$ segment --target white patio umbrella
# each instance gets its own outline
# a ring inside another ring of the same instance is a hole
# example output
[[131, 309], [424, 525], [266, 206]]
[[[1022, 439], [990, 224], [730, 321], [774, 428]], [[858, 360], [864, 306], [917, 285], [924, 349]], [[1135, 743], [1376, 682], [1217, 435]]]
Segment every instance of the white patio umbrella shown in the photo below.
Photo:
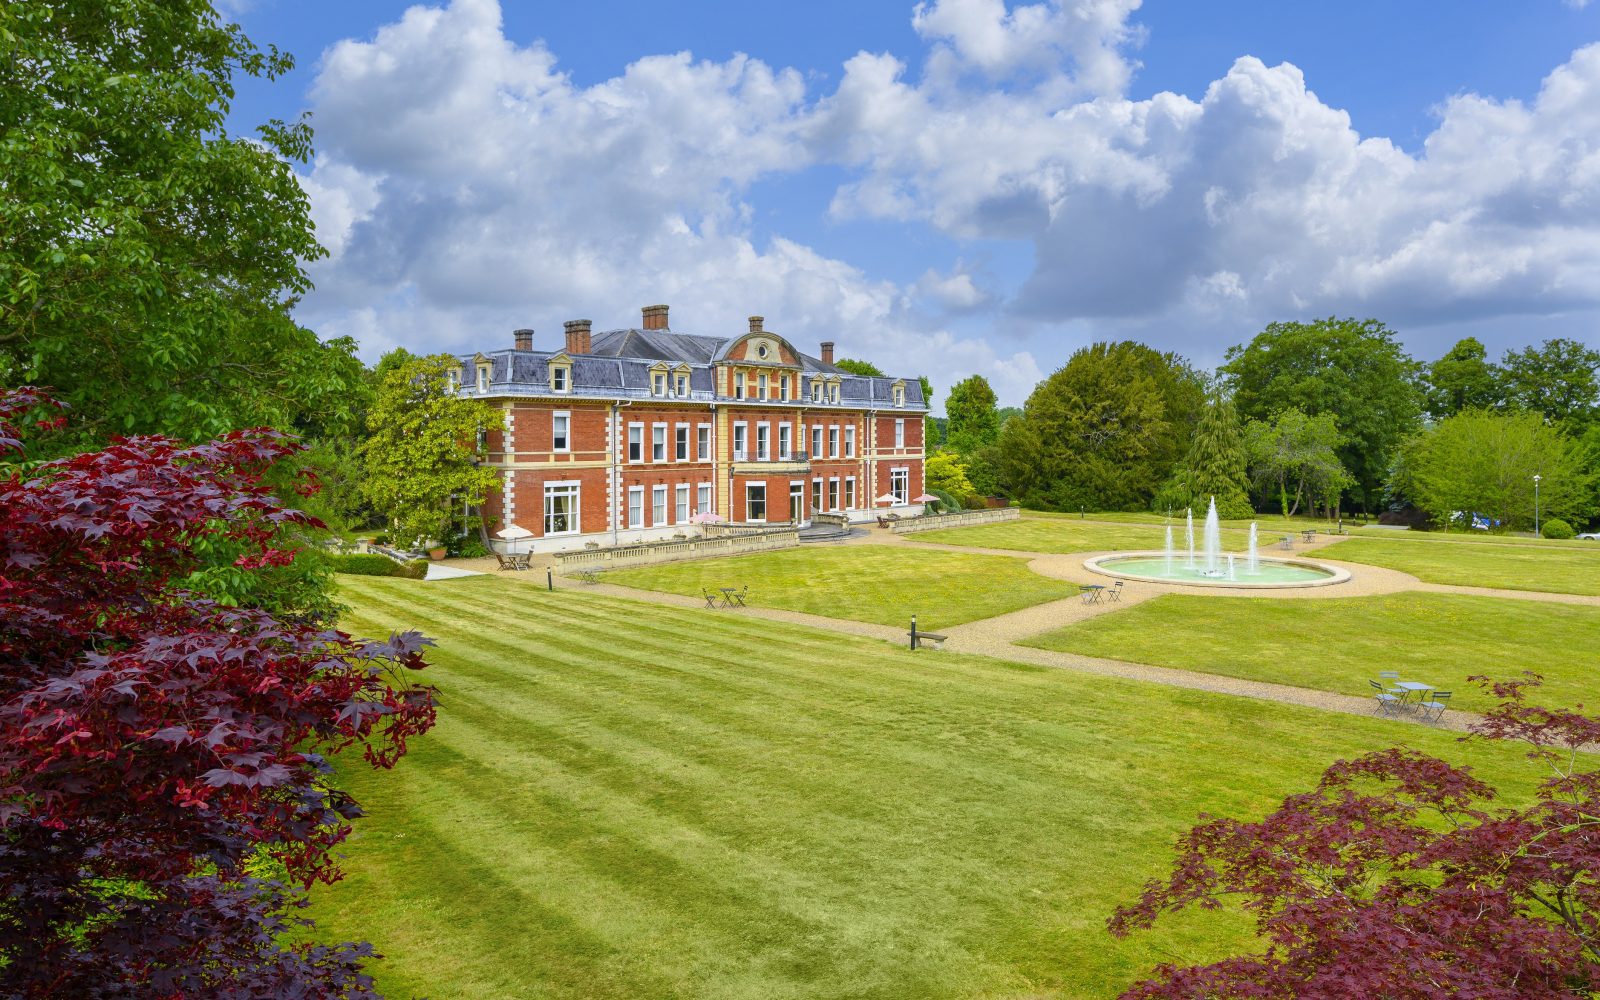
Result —
[[887, 493], [876, 498], [875, 503], [895, 503], [899, 500], [893, 493]]
[[533, 537], [535, 533], [528, 529], [512, 524], [496, 532], [495, 536], [512, 543], [511, 548], [512, 553], [516, 551], [516, 541]]

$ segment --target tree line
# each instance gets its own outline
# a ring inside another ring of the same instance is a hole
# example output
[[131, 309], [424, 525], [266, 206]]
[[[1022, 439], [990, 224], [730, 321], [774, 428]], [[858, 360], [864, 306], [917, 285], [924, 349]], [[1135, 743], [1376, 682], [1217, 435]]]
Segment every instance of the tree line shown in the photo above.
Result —
[[976, 374], [953, 386], [946, 400], [946, 430], [940, 450], [927, 462], [930, 487], [968, 505], [985, 495], [1002, 495], [1026, 507], [1058, 511], [1183, 510], [1216, 500], [1222, 516], [1243, 518], [1261, 510], [1284, 514], [1361, 512], [1432, 527], [1481, 525], [1505, 530], [1533, 528], [1536, 515], [1556, 535], [1600, 511], [1600, 352], [1571, 339], [1551, 339], [1490, 361], [1481, 342], [1467, 337], [1431, 364], [1413, 360], [1381, 321], [1331, 318], [1271, 323], [1247, 343], [1230, 347], [1216, 372], [1204, 372], [1179, 355], [1129, 341], [1085, 346], [1036, 387], [1019, 413], [1003, 415], [988, 381]]

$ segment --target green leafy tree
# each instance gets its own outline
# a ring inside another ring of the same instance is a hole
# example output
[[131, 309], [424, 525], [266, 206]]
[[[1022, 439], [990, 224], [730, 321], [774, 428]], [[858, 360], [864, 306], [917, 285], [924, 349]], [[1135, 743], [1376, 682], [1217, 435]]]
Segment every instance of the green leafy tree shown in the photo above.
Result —
[[948, 422], [946, 438], [949, 446], [964, 456], [973, 455], [981, 449], [993, 445], [998, 441], [1000, 426], [996, 394], [982, 375], [973, 375], [952, 387], [945, 405]]
[[1331, 414], [1310, 415], [1291, 407], [1271, 419], [1248, 421], [1245, 427], [1245, 446], [1252, 478], [1264, 491], [1276, 494], [1283, 516], [1298, 514], [1302, 503], [1323, 503], [1331, 508], [1336, 506], [1340, 492], [1350, 484], [1351, 477], [1339, 459], [1340, 434]]
[[929, 493], [936, 493], [942, 491], [962, 500], [974, 494], [974, 488], [967, 475], [967, 468], [959, 456], [951, 452], [942, 452], [929, 457], [925, 463], [925, 480]]
[[1338, 459], [1353, 477], [1358, 499], [1366, 505], [1377, 503], [1394, 451], [1419, 426], [1420, 396], [1414, 383], [1415, 365], [1398, 344], [1392, 331], [1377, 321], [1330, 318], [1309, 323], [1290, 322], [1272, 323], [1247, 345], [1230, 348], [1220, 372], [1231, 389], [1241, 418], [1267, 422], [1291, 407], [1311, 416], [1326, 414], [1336, 418], [1342, 439]]
[[1214, 392], [1200, 418], [1187, 456], [1181, 468], [1175, 473], [1176, 489], [1163, 489], [1162, 494], [1176, 501], [1182, 493], [1181, 501], [1160, 505], [1204, 510], [1213, 497], [1222, 518], [1241, 519], [1250, 517], [1254, 512], [1248, 496], [1248, 462], [1243, 431], [1231, 399]]
[[1077, 351], [1067, 363], [1034, 389], [1021, 416], [1006, 422], [995, 450], [995, 474], [1008, 492], [1026, 506], [1059, 510], [1142, 510], [1183, 454], [1205, 398], [1203, 379], [1181, 358], [1134, 342], [1099, 343]]
[[1502, 372], [1486, 359], [1486, 349], [1477, 339], [1469, 337], [1458, 341], [1450, 351], [1434, 362], [1422, 374], [1422, 388], [1426, 412], [1436, 419], [1443, 419], [1469, 408], [1486, 408], [1494, 406], [1500, 401], [1502, 389]]
[[1585, 468], [1584, 453], [1567, 435], [1534, 412], [1499, 413], [1470, 408], [1415, 437], [1406, 447], [1405, 465], [1409, 476], [1408, 489], [1416, 505], [1441, 525], [1467, 527], [1465, 520], [1451, 517], [1456, 513], [1485, 515], [1509, 528], [1532, 528], [1535, 514], [1534, 475], [1540, 475], [1539, 500], [1544, 515], [1575, 520], [1585, 519], [1594, 510], [1594, 474]]
[[292, 320], [290, 306], [311, 286], [303, 265], [325, 254], [314, 235], [308, 200], [291, 167], [311, 155], [311, 131], [306, 121], [271, 121], [249, 137], [229, 133], [227, 118], [236, 74], [272, 79], [293, 66], [286, 53], [259, 50], [236, 25], [224, 23], [208, 0], [30, 0], [0, 5], [0, 310], [0, 378], [46, 384], [74, 409], [72, 429], [55, 443], [57, 451], [81, 450], [114, 434], [161, 433], [192, 441], [253, 424], [288, 429], [308, 414], [327, 421], [344, 412], [361, 369], [350, 339], [326, 343]]
[[887, 377], [883, 371], [869, 362], [855, 359], [844, 358], [835, 362], [835, 366], [846, 372], [859, 376], [882, 377]]
[[458, 363], [446, 354], [407, 358], [399, 363], [386, 365], [367, 423], [371, 434], [362, 447], [366, 475], [361, 487], [368, 502], [391, 524], [397, 540], [409, 546], [442, 541], [450, 534], [451, 522], [464, 505], [478, 505], [498, 481], [494, 470], [477, 464], [483, 457], [480, 434], [503, 425], [502, 412], [483, 401], [461, 396], [450, 384], [450, 372]]
[[1502, 361], [1502, 390], [1506, 402], [1512, 406], [1541, 414], [1574, 434], [1581, 434], [1600, 417], [1600, 381], [1596, 378], [1600, 365], [1600, 352], [1571, 339], [1550, 339], [1538, 348], [1530, 347], [1520, 352], [1507, 352]]

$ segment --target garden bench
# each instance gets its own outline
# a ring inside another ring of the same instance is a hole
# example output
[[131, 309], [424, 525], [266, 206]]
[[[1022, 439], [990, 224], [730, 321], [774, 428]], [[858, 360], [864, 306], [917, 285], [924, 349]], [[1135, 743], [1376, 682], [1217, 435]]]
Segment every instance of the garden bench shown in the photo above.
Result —
[[921, 644], [925, 642], [931, 643], [934, 649], [942, 649], [943, 645], [947, 640], [947, 636], [918, 630], [906, 632], [911, 641], [911, 649], [920, 648]]

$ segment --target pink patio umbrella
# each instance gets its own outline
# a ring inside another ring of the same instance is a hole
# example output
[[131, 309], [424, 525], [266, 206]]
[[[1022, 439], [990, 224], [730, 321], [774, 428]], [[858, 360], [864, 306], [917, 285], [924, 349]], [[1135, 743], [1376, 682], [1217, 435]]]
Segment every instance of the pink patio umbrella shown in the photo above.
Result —
[[875, 503], [883, 504], [884, 503], [892, 504], [898, 502], [898, 498], [893, 493], [887, 493], [876, 498]]
[[925, 493], [914, 498], [912, 502], [923, 503], [938, 501], [938, 497]]
[[709, 511], [698, 513], [689, 518], [689, 523], [696, 524], [705, 524], [720, 523], [725, 520], [722, 516], [714, 512]]

